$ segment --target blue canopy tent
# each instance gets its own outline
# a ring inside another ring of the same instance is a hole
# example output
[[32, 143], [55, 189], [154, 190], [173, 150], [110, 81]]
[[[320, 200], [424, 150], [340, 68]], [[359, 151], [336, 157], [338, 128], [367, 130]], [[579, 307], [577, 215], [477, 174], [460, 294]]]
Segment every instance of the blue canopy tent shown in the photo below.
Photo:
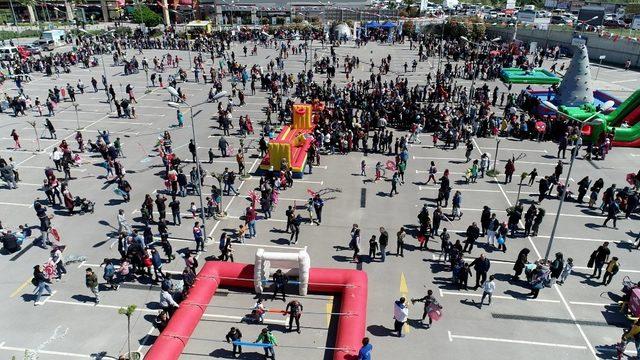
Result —
[[378, 28], [382, 25], [379, 22], [375, 21], [370, 21], [365, 24], [365, 28], [368, 29], [374, 28]]
[[391, 29], [397, 27], [397, 24], [394, 23], [390, 21], [387, 21], [381, 24], [380, 23], [380, 28], [387, 29]]

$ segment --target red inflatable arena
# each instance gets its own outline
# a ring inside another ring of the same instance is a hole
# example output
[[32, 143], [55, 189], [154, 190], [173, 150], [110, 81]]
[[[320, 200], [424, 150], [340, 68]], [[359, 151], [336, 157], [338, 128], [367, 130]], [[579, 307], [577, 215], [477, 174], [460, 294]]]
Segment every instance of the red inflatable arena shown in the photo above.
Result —
[[[248, 264], [221, 262], [207, 262], [197, 276], [197, 280], [186, 299], [182, 302], [167, 326], [144, 357], [148, 360], [177, 360], [180, 356], [206, 309], [202, 304], [209, 304], [218, 287], [238, 287], [253, 290], [253, 283], [254, 265]], [[356, 360], [362, 339], [365, 335], [367, 299], [367, 276], [365, 272], [347, 269], [317, 268], [310, 268], [309, 293], [334, 294], [341, 296], [341, 307], [340, 312], [346, 314], [339, 317], [337, 329], [336, 340], [334, 347], [342, 350], [334, 350], [334, 360]]]

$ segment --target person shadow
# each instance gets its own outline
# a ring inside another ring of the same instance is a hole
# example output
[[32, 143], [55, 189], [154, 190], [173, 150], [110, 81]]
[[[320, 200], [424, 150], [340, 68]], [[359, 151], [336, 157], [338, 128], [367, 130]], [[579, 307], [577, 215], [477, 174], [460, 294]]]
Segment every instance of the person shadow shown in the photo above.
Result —
[[379, 337], [383, 337], [392, 336], [394, 331], [391, 329], [381, 325], [371, 325], [367, 327], [367, 331], [373, 336]]

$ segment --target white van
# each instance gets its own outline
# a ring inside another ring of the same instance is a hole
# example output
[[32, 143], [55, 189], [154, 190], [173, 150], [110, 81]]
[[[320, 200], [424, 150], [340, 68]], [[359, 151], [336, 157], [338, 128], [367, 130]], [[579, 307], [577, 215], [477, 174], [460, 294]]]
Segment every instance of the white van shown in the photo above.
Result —
[[11, 60], [16, 59], [19, 55], [18, 49], [14, 46], [2, 46], [4, 47], [0, 47], [0, 59], [5, 60]]

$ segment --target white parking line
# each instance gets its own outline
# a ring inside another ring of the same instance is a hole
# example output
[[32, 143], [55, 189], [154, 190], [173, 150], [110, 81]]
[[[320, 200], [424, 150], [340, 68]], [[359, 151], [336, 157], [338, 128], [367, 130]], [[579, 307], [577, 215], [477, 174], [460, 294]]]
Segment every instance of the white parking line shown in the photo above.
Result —
[[[499, 190], [479, 189], [473, 189], [457, 188], [453, 188], [454, 190], [458, 190], [462, 192], [462, 193], [469, 192], [478, 192], [495, 193], [499, 193], [500, 191]], [[435, 191], [439, 190], [439, 188], [433, 187], [427, 187], [419, 186], [419, 190], [431, 190]], [[520, 194], [538, 194], [538, 192], [531, 192], [521, 191]], [[516, 194], [519, 192], [517, 191], [505, 191], [507, 193], [511, 193]]]
[[[303, 183], [314, 184], [323, 185], [324, 183], [324, 181], [314, 181], [306, 180], [294, 179], [294, 184], [297, 183]], [[258, 181], [261, 178], [253, 176], [252, 176], [244, 180]]]
[[448, 335], [450, 340], [456, 339], [473, 340], [491, 342], [499, 342], [517, 344], [529, 345], [550, 347], [557, 348], [563, 348], [581, 350], [585, 350], [588, 348], [585, 346], [572, 345], [564, 344], [550, 343], [530, 341], [524, 340], [517, 340], [500, 338], [480, 337], [475, 336], [455, 335], [448, 331]]
[[39, 305], [43, 305], [51, 301], [51, 299], [57, 292], [55, 289], [49, 296], [45, 296], [47, 297], [42, 301], [38, 302]]
[[65, 356], [70, 357], [90, 359], [94, 359], [94, 356], [85, 354], [74, 353], [45, 350], [39, 350], [17, 347], [5, 346], [3, 342], [0, 346], [0, 350], [20, 352], [20, 353], [24, 353], [28, 351], [32, 351], [38, 354], [51, 355]]
[[[44, 170], [51, 167], [39, 166], [33, 166], [23, 165], [19, 165], [18, 168], [31, 169], [35, 169]], [[87, 170], [88, 169], [81, 168], [77, 168], [71, 167], [70, 170], [72, 170], [74, 172], [86, 172]]]
[[[48, 303], [57, 304], [77, 306], [82, 306], [94, 308], [113, 309], [119, 309], [126, 306], [109, 305], [105, 304], [96, 304], [92, 302], [80, 302], [57, 300], [52, 300]], [[236, 316], [217, 314], [205, 313], [202, 317], [211, 318], [217, 318], [239, 320], [237, 321], [241, 320], [245, 317], [241, 316]], [[154, 313], [158, 314], [159, 310], [153, 309], [149, 309], [142, 307], [138, 306], [135, 311], [139, 312], [148, 313]], [[265, 323], [278, 324], [286, 324], [286, 320], [270, 319], [265, 319]]]
[[570, 301], [569, 304], [576, 305], [590, 306], [603, 307], [610, 306], [619, 307], [619, 304], [613, 303], [601, 303], [581, 302], [576, 302]]
[[33, 207], [33, 203], [31, 204], [15, 203], [9, 202], [0, 202], [0, 205], [13, 206], [24, 207], [31, 208]]
[[[540, 299], [518, 298], [510, 296], [498, 295], [493, 295], [491, 299], [500, 299], [520, 301], [534, 302], [555, 303], [560, 303], [560, 301], [558, 300]], [[483, 294], [471, 293], [462, 292], [444, 291], [440, 291], [440, 295], [462, 296], [463, 297], [476, 297], [481, 298]]]
[[[499, 148], [499, 150], [513, 151], [528, 152], [548, 153], [548, 151], [543, 149], [544, 150], [527, 149], [507, 148]], [[478, 147], [481, 149], [495, 150], [495, 147]]]

